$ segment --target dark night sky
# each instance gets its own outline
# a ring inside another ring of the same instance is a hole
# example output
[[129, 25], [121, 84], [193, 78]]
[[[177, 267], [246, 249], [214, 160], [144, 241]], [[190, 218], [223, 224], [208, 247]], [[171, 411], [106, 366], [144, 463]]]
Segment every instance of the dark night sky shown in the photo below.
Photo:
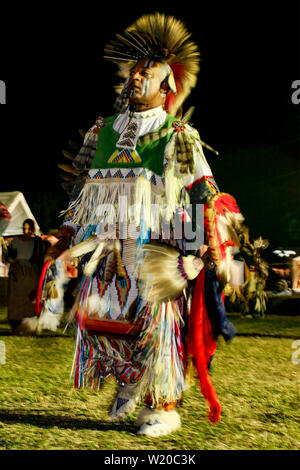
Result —
[[[1, 107], [1, 191], [21, 190], [34, 210], [35, 215], [44, 230], [59, 224], [56, 214], [68, 203], [60, 184], [57, 163], [64, 161], [61, 151], [71, 137], [76, 140], [79, 128], [87, 130], [99, 115], [111, 115], [114, 111], [112, 105], [115, 97], [112, 85], [118, 83], [114, 65], [102, 59], [103, 48], [106, 42], [142, 14], [158, 11], [173, 15], [185, 22], [201, 52], [202, 63], [197, 86], [186, 103], [186, 109], [192, 105], [197, 106], [192, 121], [204, 141], [220, 151], [219, 158], [206, 151], [206, 156], [221, 190], [234, 194], [253, 234], [269, 238], [274, 246], [300, 246], [299, 193], [300, 145], [299, 139], [300, 107], [291, 103], [292, 81], [300, 80], [299, 27], [299, 3], [254, 2], [197, 2], [197, 10], [191, 2], [172, 3], [173, 7], [162, 8], [163, 3], [152, 3], [152, 9], [136, 7], [136, 3], [127, 3], [123, 7], [101, 2], [77, 6], [70, 2], [68, 12], [61, 13], [59, 6], [44, 7], [39, 11], [34, 7], [18, 7], [18, 19], [10, 11], [7, 15], [8, 29], [1, 34], [1, 64], [0, 79], [5, 81], [7, 89], [7, 105]], [[186, 10], [182, 9], [185, 3], [190, 7]]]

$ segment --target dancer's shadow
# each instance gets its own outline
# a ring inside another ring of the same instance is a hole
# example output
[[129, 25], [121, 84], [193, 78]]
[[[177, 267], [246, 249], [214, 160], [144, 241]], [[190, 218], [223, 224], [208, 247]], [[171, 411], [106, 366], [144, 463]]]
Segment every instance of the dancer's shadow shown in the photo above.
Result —
[[75, 430], [82, 429], [104, 431], [123, 431], [134, 433], [136, 432], [136, 427], [132, 424], [128, 423], [124, 423], [102, 422], [96, 419], [66, 416], [33, 413], [31, 412], [27, 413], [14, 411], [15, 412], [0, 410], [0, 423], [13, 424], [18, 424], [22, 423], [37, 426], [43, 428], [51, 428], [55, 426], [62, 429], [66, 429]]

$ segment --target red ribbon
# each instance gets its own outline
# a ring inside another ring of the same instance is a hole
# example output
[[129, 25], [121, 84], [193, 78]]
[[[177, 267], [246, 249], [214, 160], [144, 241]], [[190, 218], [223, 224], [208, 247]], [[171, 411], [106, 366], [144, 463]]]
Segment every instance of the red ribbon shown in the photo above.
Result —
[[188, 351], [192, 356], [194, 365], [197, 370], [202, 392], [209, 404], [210, 410], [207, 418], [212, 422], [216, 422], [220, 420], [221, 412], [221, 406], [209, 374], [208, 365], [216, 349], [216, 342], [207, 313], [205, 303], [205, 270], [203, 269], [197, 277], [193, 295], [191, 310], [188, 323]]
[[36, 297], [35, 310], [36, 315], [38, 318], [40, 314], [42, 309], [42, 304], [40, 301], [41, 294], [44, 281], [47, 270], [51, 263], [52, 262], [48, 261], [44, 264], [39, 281], [37, 293]]

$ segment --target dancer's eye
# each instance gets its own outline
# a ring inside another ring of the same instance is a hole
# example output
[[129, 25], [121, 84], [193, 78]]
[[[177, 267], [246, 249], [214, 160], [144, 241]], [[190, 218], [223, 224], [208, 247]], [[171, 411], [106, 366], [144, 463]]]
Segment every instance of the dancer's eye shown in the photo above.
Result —
[[147, 71], [143, 71], [141, 74], [146, 78], [151, 78], [152, 76], [152, 74], [151, 73]]

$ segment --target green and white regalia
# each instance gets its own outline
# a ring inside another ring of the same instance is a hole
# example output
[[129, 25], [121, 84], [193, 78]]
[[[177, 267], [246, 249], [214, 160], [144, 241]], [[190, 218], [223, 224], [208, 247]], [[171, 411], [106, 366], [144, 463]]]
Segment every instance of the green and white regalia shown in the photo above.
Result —
[[[184, 25], [174, 18], [158, 13], [142, 17], [106, 46], [104, 57], [118, 64], [125, 82], [116, 103], [117, 115], [100, 117], [85, 135], [83, 144], [68, 170], [77, 177], [54, 250], [57, 257], [66, 247], [70, 256], [78, 259], [82, 272], [76, 298], [69, 318], [77, 323], [77, 332], [73, 371], [76, 387], [89, 386], [99, 388], [107, 376], [113, 375], [120, 384], [110, 417], [121, 420], [140, 400], [149, 406], [138, 417], [139, 433], [153, 436], [166, 434], [180, 427], [179, 414], [174, 410], [188, 384], [192, 361], [197, 370], [202, 391], [210, 406], [209, 419], [213, 422], [220, 420], [221, 407], [209, 376], [209, 367], [216, 348], [216, 338], [221, 333], [227, 341], [235, 335], [235, 329], [226, 317], [218, 279], [227, 277], [234, 231], [227, 229], [243, 219], [232, 197], [219, 192], [202, 149], [202, 142], [197, 131], [189, 124], [189, 113], [178, 119], [180, 108], [196, 82], [199, 69], [199, 53]], [[166, 95], [164, 105], [138, 112], [130, 104], [128, 86], [131, 68], [140, 60], [159, 65], [165, 72]], [[203, 261], [201, 257], [210, 245], [212, 262]]]
[[[73, 311], [78, 321], [77, 347], [74, 362], [75, 385], [79, 387], [89, 385], [99, 387], [103, 378], [110, 374], [115, 375], [120, 382], [137, 383], [136, 392], [141, 399], [150, 394], [153, 403], [176, 401], [180, 398], [185, 387], [182, 329], [186, 318], [188, 306], [183, 294], [177, 299], [157, 305], [148, 301], [140, 276], [142, 259], [141, 245], [152, 240], [174, 245], [184, 252], [185, 239], [176, 240], [172, 234], [175, 217], [184, 213], [184, 205], [190, 202], [189, 192], [198, 187], [197, 194], [202, 201], [209, 195], [214, 195], [218, 191], [210, 169], [203, 153], [198, 132], [186, 123], [175, 118], [159, 107], [145, 112], [125, 113], [105, 118], [99, 118], [85, 136], [84, 144], [74, 162], [75, 167], [86, 173], [84, 183], [70, 204], [65, 216], [64, 224], [74, 229], [73, 246], [82, 243], [93, 235], [106, 240], [119, 240], [121, 263], [117, 252], [113, 250], [99, 262], [92, 275], [84, 277]], [[90, 318], [123, 322], [131, 321], [139, 330], [133, 339], [112, 338], [104, 335], [92, 335], [83, 327]], [[183, 152], [190, 154], [190, 162], [193, 172], [183, 171], [181, 157]], [[170, 236], [164, 240], [164, 227], [169, 227]]]

